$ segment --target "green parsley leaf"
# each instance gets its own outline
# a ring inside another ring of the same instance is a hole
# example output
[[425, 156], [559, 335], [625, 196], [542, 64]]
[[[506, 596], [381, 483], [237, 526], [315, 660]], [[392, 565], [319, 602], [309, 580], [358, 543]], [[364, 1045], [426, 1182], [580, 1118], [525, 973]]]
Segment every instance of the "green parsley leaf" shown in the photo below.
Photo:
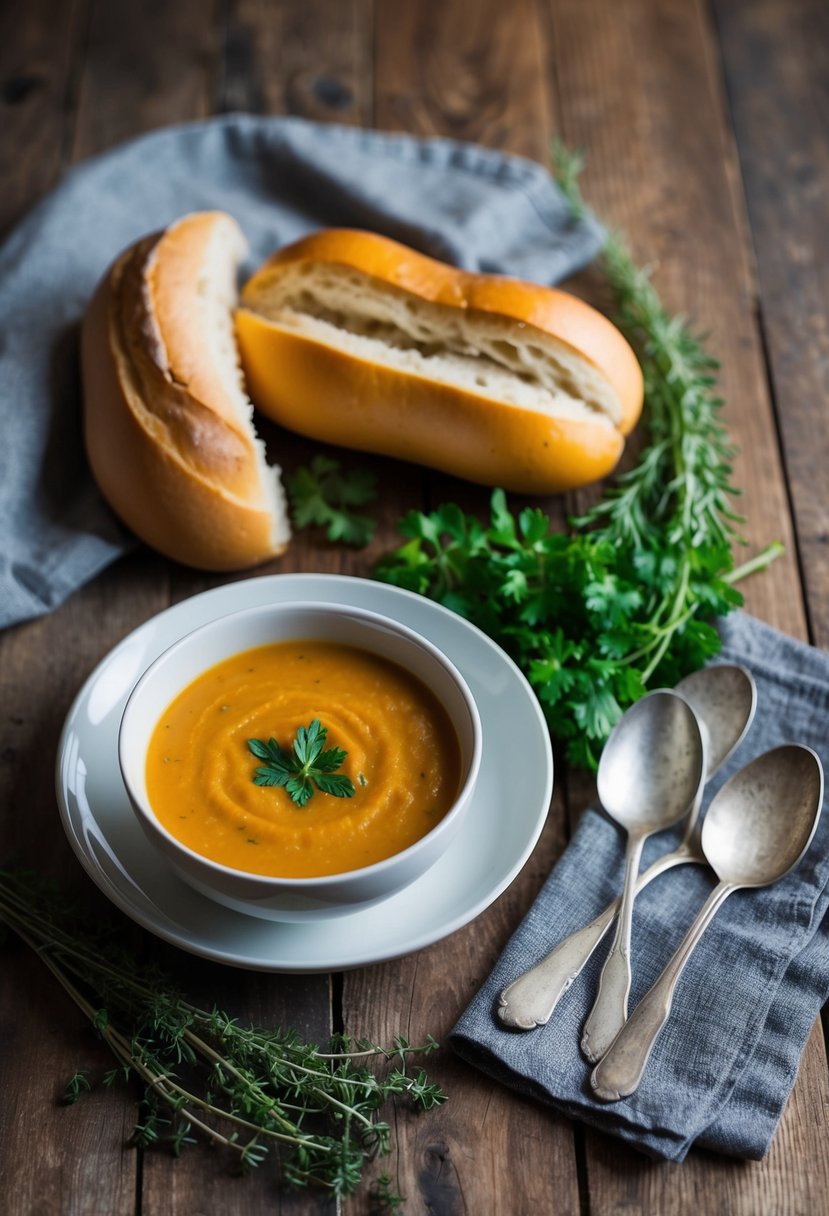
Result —
[[300, 529], [313, 525], [324, 527], [328, 540], [363, 547], [369, 543], [376, 529], [376, 522], [369, 517], [356, 513], [352, 508], [372, 502], [376, 496], [374, 475], [365, 470], [353, 469], [342, 472], [338, 461], [321, 454], [314, 457], [309, 466], [302, 467], [285, 479], [292, 508], [294, 526]]
[[321, 791], [337, 797], [351, 797], [354, 792], [354, 787], [347, 775], [318, 771], [315, 777], [316, 784]]
[[255, 757], [266, 762], [254, 770], [253, 783], [259, 786], [284, 788], [295, 804], [301, 808], [306, 806], [316, 789], [336, 797], [352, 797], [356, 789], [348, 776], [333, 772], [342, 766], [348, 752], [341, 748], [324, 748], [329, 728], [322, 726], [319, 719], [314, 719], [309, 725], [298, 728], [290, 751], [285, 752], [272, 737], [266, 742], [256, 739], [247, 740], [248, 748]]

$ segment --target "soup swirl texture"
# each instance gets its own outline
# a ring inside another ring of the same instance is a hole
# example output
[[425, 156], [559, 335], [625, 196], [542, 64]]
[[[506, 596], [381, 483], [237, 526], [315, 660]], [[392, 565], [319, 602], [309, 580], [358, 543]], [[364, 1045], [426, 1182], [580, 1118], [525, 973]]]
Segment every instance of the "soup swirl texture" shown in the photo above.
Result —
[[[246, 872], [292, 878], [316, 877], [358, 869], [400, 852], [429, 832], [452, 807], [460, 782], [460, 747], [449, 717], [433, 693], [419, 679], [396, 664], [355, 647], [306, 639], [245, 650], [207, 670], [174, 699], [155, 727], [148, 750], [147, 785], [151, 806], [160, 823], [184, 845], [216, 862]], [[341, 747], [347, 754], [341, 770], [356, 787], [352, 798], [340, 798], [317, 791], [305, 807], [298, 807], [284, 788], [256, 786], [252, 780], [259, 761], [249, 751], [248, 740], [274, 738], [284, 751], [290, 751], [298, 729], [316, 718], [328, 729], [326, 747]]]

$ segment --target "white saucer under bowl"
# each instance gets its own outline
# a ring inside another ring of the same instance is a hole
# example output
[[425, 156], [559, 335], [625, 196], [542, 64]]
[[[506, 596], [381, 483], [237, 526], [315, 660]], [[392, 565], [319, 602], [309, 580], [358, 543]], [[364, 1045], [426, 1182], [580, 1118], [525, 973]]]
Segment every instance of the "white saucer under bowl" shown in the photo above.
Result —
[[[120, 642], [91, 674], [69, 710], [58, 749], [56, 783], [60, 814], [71, 845], [92, 880], [127, 915], [160, 937], [195, 954], [232, 965], [273, 972], [316, 972], [359, 967], [416, 951], [459, 929], [484, 910], [513, 880], [529, 856], [543, 827], [552, 794], [553, 765], [549, 736], [538, 702], [517, 666], [486, 635], [455, 614], [422, 597], [372, 580], [333, 575], [298, 574], [266, 576], [225, 585], [183, 602], [154, 617]], [[379, 904], [349, 915], [303, 923], [265, 921], [225, 908], [195, 892], [176, 876], [145, 837], [131, 809], [118, 767], [117, 734], [126, 699], [140, 675], [162, 651], [194, 628], [222, 614], [259, 604], [313, 600], [352, 605], [385, 614], [418, 631], [447, 654], [469, 683], [482, 717], [483, 755], [475, 797], [476, 811], [438, 862], [416, 882]]]

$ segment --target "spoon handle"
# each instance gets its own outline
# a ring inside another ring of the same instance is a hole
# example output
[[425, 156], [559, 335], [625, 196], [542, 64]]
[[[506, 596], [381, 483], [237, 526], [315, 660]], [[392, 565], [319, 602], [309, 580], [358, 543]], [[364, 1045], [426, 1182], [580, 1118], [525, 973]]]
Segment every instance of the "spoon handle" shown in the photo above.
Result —
[[543, 959], [503, 989], [499, 997], [498, 1013], [502, 1022], [511, 1028], [528, 1030], [544, 1024], [549, 1020], [559, 1001], [577, 977], [614, 920], [619, 906], [618, 898], [594, 921], [564, 939]]
[[590, 1083], [598, 1099], [612, 1103], [635, 1092], [640, 1083], [653, 1047], [671, 1012], [674, 992], [685, 965], [703, 933], [723, 902], [738, 887], [722, 881], [710, 894], [674, 955], [653, 986], [640, 1002], [592, 1073]]
[[601, 974], [596, 1000], [584, 1026], [581, 1044], [582, 1051], [588, 1060], [595, 1063], [600, 1060], [625, 1022], [627, 1014], [627, 1002], [631, 983], [630, 950], [632, 915], [639, 865], [646, 834], [630, 833], [627, 846], [624, 883], [616, 930], [609, 954]]
[[[504, 988], [499, 997], [498, 1015], [503, 1023], [513, 1029], [531, 1030], [548, 1022], [559, 1002], [578, 976], [615, 919], [620, 907], [619, 897], [588, 925], [565, 938], [538, 963]], [[689, 846], [684, 844], [675, 850], [654, 861], [638, 879], [636, 885], [637, 894], [659, 875], [678, 865], [691, 863], [702, 864], [705, 860]]]

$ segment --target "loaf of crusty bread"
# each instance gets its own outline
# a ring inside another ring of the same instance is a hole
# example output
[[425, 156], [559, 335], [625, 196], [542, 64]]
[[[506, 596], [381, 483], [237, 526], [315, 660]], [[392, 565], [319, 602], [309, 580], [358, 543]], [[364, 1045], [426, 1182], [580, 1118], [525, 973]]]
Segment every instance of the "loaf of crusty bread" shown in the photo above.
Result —
[[503, 277], [469, 274], [373, 233], [326, 229], [279, 251], [244, 285], [235, 326], [248, 390], [257, 408], [284, 426], [322, 441], [418, 462], [473, 481], [526, 493], [555, 493], [594, 481], [612, 471], [642, 407], [642, 373], [629, 344], [607, 318], [574, 296], [561, 291]]
[[244, 390], [231, 316], [237, 298], [236, 275], [247, 245], [237, 223], [221, 211], [189, 214], [164, 231], [145, 238], [123, 253], [105, 274], [88, 309], [81, 331], [85, 442], [91, 467], [101, 490], [117, 514], [144, 541], [177, 561], [208, 570], [233, 570], [260, 563], [284, 551], [290, 532], [278, 469], [266, 465], [263, 444], [252, 429], [252, 406]]

